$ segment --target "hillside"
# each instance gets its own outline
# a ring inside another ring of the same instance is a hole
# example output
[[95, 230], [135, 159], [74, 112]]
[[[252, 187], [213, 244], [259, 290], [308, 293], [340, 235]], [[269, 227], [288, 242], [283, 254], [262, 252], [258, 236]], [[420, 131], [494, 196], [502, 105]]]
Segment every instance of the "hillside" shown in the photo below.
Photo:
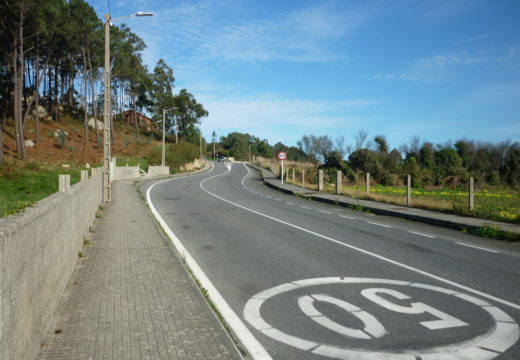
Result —
[[[27, 160], [21, 160], [16, 153], [15, 133], [12, 121], [8, 120], [4, 130], [4, 150], [5, 158], [4, 162], [0, 167], [0, 217], [15, 213], [51, 194], [58, 190], [58, 174], [70, 174], [72, 183], [79, 181], [80, 170], [96, 166], [102, 166], [103, 158], [103, 147], [102, 130], [97, 143], [94, 129], [89, 129], [87, 145], [84, 141], [84, 126], [81, 120], [66, 114], [61, 121], [45, 120], [40, 123], [41, 143], [27, 149]], [[118, 164], [129, 164], [134, 165], [138, 163], [146, 170], [149, 164], [154, 165], [160, 164], [161, 144], [159, 135], [143, 131], [137, 138], [135, 127], [114, 119], [114, 141], [112, 147], [112, 157], [118, 158]], [[177, 172], [181, 166], [194, 160], [198, 155], [198, 146], [190, 143], [181, 143], [175, 146], [175, 152], [172, 151], [172, 146], [168, 144], [169, 138], [167, 138], [167, 155], [166, 160], [172, 172]], [[24, 131], [26, 140], [35, 141], [35, 124], [34, 120], [28, 120]], [[63, 138], [58, 137], [61, 129], [67, 135]]]

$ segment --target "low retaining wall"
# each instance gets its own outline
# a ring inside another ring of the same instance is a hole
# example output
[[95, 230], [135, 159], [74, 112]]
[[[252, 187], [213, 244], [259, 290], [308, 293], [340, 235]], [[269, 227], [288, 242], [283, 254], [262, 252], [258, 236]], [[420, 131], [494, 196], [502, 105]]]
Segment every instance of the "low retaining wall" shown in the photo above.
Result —
[[84, 238], [88, 233], [89, 227], [93, 222], [98, 208], [102, 201], [102, 174], [100, 169], [92, 169], [95, 176], [74, 185], [67, 191], [54, 194], [46, 198], [19, 214], [0, 219], [0, 360], [33, 360], [36, 356], [78, 259], [78, 253], [82, 247]]
[[116, 166], [116, 158], [112, 158], [111, 182], [112, 181], [134, 180], [143, 178], [170, 175], [170, 170], [169, 166], [149, 166], [147, 173], [140, 169], [140, 166]]
[[141, 177], [140, 170], [141, 169], [137, 166], [127, 166], [123, 167], [113, 167], [113, 179], [114, 181], [118, 181], [136, 179]]

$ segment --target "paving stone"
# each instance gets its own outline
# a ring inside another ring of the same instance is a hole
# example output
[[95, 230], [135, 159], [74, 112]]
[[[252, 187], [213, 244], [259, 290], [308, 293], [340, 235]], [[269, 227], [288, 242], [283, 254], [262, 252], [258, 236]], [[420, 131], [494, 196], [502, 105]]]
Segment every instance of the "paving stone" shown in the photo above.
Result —
[[213, 314], [166, 237], [158, 227], [133, 185], [128, 182], [114, 182], [112, 202], [105, 207], [93, 227], [92, 246], [84, 249], [84, 257], [80, 258], [63, 297], [37, 360], [151, 359], [242, 359], [231, 339]]

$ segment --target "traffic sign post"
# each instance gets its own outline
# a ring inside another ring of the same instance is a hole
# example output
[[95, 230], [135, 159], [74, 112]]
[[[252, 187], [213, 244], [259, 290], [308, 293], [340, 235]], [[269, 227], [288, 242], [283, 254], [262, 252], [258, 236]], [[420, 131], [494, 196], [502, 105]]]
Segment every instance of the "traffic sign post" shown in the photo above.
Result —
[[280, 178], [281, 180], [282, 185], [284, 181], [284, 171], [283, 162], [286, 158], [287, 156], [285, 152], [279, 152], [278, 155], [278, 159], [281, 160], [281, 176]]

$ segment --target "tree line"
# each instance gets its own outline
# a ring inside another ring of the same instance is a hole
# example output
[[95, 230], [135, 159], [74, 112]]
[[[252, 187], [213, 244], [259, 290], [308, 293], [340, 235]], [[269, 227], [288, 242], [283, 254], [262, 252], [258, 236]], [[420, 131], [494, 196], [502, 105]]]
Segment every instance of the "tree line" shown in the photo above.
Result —
[[[25, 145], [24, 128], [29, 120], [36, 122], [35, 144], [40, 142], [40, 125], [41, 107], [56, 122], [66, 112], [82, 115], [85, 126], [84, 142], [88, 141], [88, 117], [101, 118], [103, 105], [104, 37], [104, 25], [90, 5], [85, 0], [0, 0], [0, 164], [3, 160], [3, 129], [10, 118], [14, 123], [17, 155], [24, 160], [27, 156]], [[172, 68], [162, 59], [158, 61], [153, 71], [149, 71], [142, 59], [142, 52], [146, 47], [145, 42], [126, 25], [110, 27], [110, 58], [112, 102], [113, 112], [121, 114], [125, 110], [133, 110], [136, 136], [140, 136], [137, 112], [153, 113], [152, 119], [159, 124], [162, 120], [162, 109], [169, 109], [166, 118], [166, 128], [169, 133], [174, 131], [190, 140], [198, 141], [200, 131], [196, 126], [208, 113], [187, 89], [181, 89], [177, 95], [172, 94], [175, 80]], [[94, 121], [96, 136], [99, 142], [98, 121]]]
[[318, 168], [330, 169], [331, 173], [339, 169], [353, 182], [360, 180], [368, 172], [375, 181], [383, 185], [396, 185], [404, 183], [406, 175], [412, 175], [413, 187], [434, 186], [458, 186], [468, 182], [469, 177], [474, 177], [477, 183], [495, 186], [509, 186], [520, 189], [520, 143], [508, 141], [495, 142], [479, 142], [465, 139], [439, 144], [421, 140], [414, 136], [409, 143], [391, 149], [387, 139], [384, 135], [376, 135], [371, 139], [366, 132], [361, 130], [355, 134], [354, 143], [348, 144], [343, 135], [333, 139], [329, 136], [303, 135], [296, 146], [287, 146], [281, 143], [271, 146], [267, 141], [248, 134], [232, 133], [220, 138], [219, 148], [222, 154], [241, 160], [247, 160], [249, 149], [254, 156], [275, 157], [279, 151], [287, 152], [288, 160], [312, 162]]

